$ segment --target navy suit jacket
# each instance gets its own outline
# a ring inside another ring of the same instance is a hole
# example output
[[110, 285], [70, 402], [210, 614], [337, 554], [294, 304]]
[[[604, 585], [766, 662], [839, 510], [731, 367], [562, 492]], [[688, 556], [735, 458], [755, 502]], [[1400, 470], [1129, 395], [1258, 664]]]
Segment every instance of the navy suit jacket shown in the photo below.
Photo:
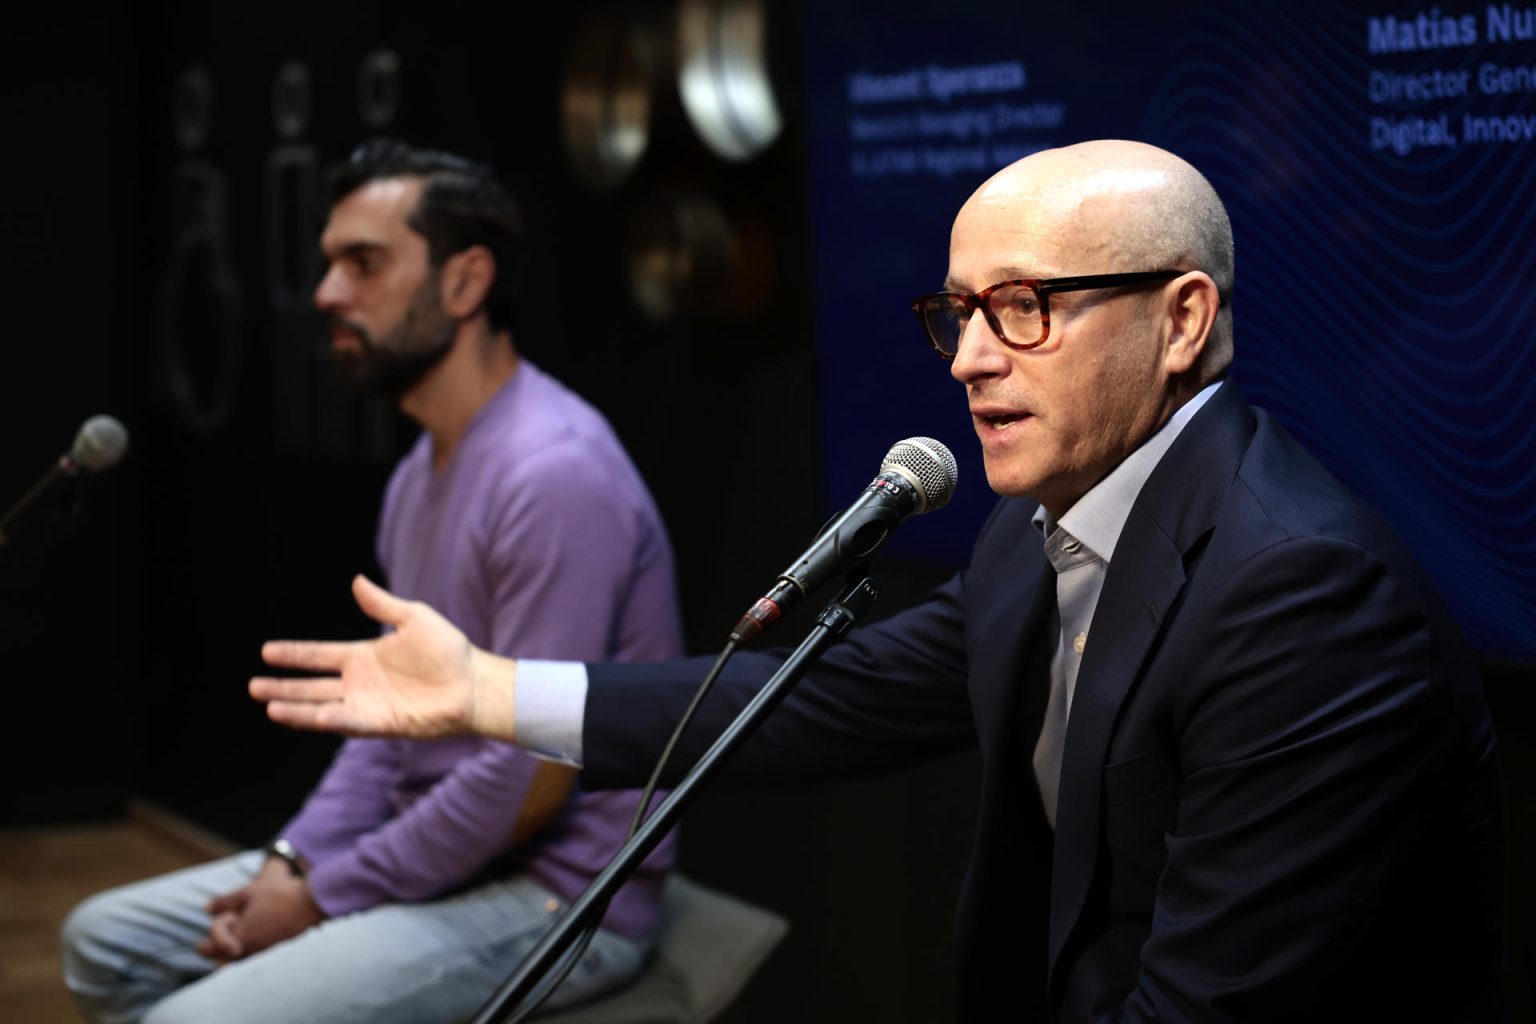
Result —
[[[1002, 500], [979, 536], [970, 566], [918, 606], [855, 632], [825, 657], [730, 765], [735, 778], [767, 782], [845, 779], [978, 743], [983, 763], [978, 834], [957, 913], [958, 988], [962, 1020], [1181, 1021], [1393, 1020], [1482, 1021], [1503, 1019], [1502, 820], [1490, 721], [1472, 661], [1430, 585], [1387, 528], [1264, 414], [1250, 408], [1229, 382], [1190, 421], [1141, 491], [1114, 551], [1081, 664], [1065, 747], [1056, 831], [1046, 825], [1030, 764], [1047, 697], [1054, 581], [1026, 500]], [[707, 663], [591, 666], [584, 736], [589, 785], [633, 785], [643, 780]], [[778, 664], [772, 655], [738, 655], [677, 761], [687, 765]]]

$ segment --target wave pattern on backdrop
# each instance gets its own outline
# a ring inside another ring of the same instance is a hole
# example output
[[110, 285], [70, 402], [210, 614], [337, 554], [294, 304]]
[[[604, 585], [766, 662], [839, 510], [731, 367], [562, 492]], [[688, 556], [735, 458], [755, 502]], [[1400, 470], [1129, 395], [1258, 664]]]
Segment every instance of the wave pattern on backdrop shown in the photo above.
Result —
[[1271, 409], [1336, 472], [1378, 508], [1415, 551], [1455, 609], [1475, 649], [1515, 657], [1536, 659], [1536, 343], [1536, 252], [1530, 244], [1536, 205], [1536, 140], [1507, 130], [1536, 120], [1536, 47], [1504, 31], [1499, 18], [1519, 5], [1272, 5], [1205, 5], [1193, 12], [1168, 58], [1169, 75], [1151, 103], [1142, 134], [1185, 155], [1205, 170], [1231, 207], [1238, 243], [1239, 382], [1255, 402]]

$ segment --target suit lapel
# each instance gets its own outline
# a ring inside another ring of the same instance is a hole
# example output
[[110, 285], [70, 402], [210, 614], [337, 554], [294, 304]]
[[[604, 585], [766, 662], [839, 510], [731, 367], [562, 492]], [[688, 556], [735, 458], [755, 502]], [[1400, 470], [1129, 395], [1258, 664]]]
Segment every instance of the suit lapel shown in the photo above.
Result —
[[[1041, 628], [1054, 602], [1054, 581], [1029, 518], [1033, 505], [1009, 502], [1009, 522], [1001, 524], [994, 535], [1005, 540], [1001, 550], [984, 549], [985, 562], [974, 562], [967, 592], [984, 596], [984, 607], [968, 609], [967, 618], [972, 640], [971, 698], [981, 749], [993, 758], [1003, 751], [1017, 757], [1018, 730], [1032, 725], [1038, 733], [1047, 695], [1047, 685], [1025, 685], [1030, 678], [1044, 680], [1049, 661], [1041, 661]], [[1021, 759], [1026, 771], [1030, 767], [1028, 750]]]
[[[1098, 848], [1102, 766], [1118, 711], [1136, 679], [1169, 609], [1183, 587], [1185, 578], [1179, 551], [1154, 530], [1142, 543], [1118, 547], [1095, 611], [1072, 703], [1063, 758], [1054, 847], [1050, 953], [1053, 966], [1086, 898], [1093, 875]], [[1122, 537], [1131, 534], [1138, 513], [1133, 510]]]
[[1050, 977], [1054, 988], [1060, 956], [1092, 887], [1100, 847], [1102, 771], [1120, 709], [1144, 672], [1164, 623], [1186, 583], [1185, 555], [1216, 521], [1254, 428], [1253, 413], [1229, 382], [1208, 401], [1163, 457], [1134, 504], [1118, 540], [1089, 631], [1089, 639], [1075, 689], [1064, 750], [1053, 859], [1050, 934]]

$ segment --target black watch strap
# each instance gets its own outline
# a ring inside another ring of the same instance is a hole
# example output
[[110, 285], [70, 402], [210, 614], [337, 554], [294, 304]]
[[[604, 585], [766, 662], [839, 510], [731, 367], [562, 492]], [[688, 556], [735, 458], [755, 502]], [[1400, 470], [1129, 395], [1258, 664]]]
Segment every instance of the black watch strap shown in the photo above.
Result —
[[285, 862], [294, 876], [303, 878], [306, 872], [301, 859], [295, 847], [287, 839], [279, 837], [268, 843], [264, 849], [268, 857], [276, 858]]

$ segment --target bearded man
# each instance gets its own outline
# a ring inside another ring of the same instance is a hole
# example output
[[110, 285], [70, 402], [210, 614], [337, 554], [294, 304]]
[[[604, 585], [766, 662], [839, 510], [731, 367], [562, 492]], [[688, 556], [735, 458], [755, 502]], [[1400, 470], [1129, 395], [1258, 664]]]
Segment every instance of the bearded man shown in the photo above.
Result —
[[[388, 394], [424, 431], [388, 483], [378, 534], [379, 559], [396, 590], [446, 610], [482, 648], [565, 659], [655, 659], [678, 654], [681, 638], [669, 540], [645, 486], [603, 416], [517, 353], [511, 330], [521, 232], [517, 208], [487, 167], [450, 155], [383, 141], [358, 149], [340, 177], [320, 247], [329, 266], [314, 295], [342, 370], [360, 385]], [[100, 894], [75, 909], [64, 931], [65, 980], [86, 1017], [96, 1022], [458, 1021], [482, 1003], [613, 855], [634, 809], [635, 795], [573, 792], [570, 773], [503, 742], [355, 740], [346, 743], [305, 806], [266, 848]], [[668, 842], [614, 899], [589, 950], [548, 1005], [574, 1003], [631, 981], [647, 959], [658, 922], [661, 887], [675, 853]]]

